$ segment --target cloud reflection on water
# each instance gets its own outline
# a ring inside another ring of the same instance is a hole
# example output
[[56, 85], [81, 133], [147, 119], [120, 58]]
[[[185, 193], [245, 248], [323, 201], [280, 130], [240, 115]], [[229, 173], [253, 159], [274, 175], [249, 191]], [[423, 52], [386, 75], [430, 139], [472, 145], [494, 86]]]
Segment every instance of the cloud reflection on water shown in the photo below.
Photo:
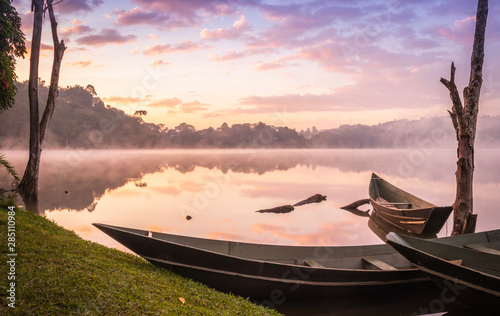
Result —
[[[364, 150], [225, 150], [97, 151], [86, 153], [83, 159], [74, 159], [70, 151], [44, 151], [40, 177], [40, 206], [49, 218], [91, 240], [110, 243], [89, 225], [94, 221], [139, 228], [146, 228], [195, 236], [269, 243], [310, 245], [331, 244], [363, 244], [380, 242], [366, 226], [367, 219], [338, 209], [343, 205], [366, 197], [371, 172], [375, 172], [402, 188], [436, 204], [449, 206], [454, 199], [455, 150], [435, 150], [408, 175], [401, 176], [397, 168], [411, 157], [412, 150]], [[500, 171], [497, 166], [500, 150], [478, 151], [476, 162], [475, 211], [479, 213], [478, 230], [498, 228], [500, 222], [494, 212], [500, 180]], [[317, 193], [325, 195], [329, 198], [323, 203], [298, 207], [289, 214], [258, 214], [256, 210], [294, 203]], [[6, 152], [8, 158], [20, 171], [28, 157], [25, 152]], [[5, 187], [6, 177], [0, 176], [0, 187]], [[192, 216], [192, 220], [186, 222], [186, 215]]]

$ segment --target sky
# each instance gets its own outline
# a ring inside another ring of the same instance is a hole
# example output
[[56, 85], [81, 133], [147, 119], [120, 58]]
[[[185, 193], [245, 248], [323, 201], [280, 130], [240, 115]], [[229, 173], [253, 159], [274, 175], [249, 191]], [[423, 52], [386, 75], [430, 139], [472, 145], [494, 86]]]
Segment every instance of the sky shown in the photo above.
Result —
[[[438, 81], [442, 77], [449, 79], [451, 62], [455, 61], [458, 90], [462, 90], [468, 82], [477, 0], [350, 0], [299, 0], [293, 1], [263, 0], [65, 0], [54, 7], [59, 25], [59, 36], [67, 45], [60, 76], [60, 87], [93, 84], [97, 93], [105, 103], [131, 114], [138, 110], [147, 110], [144, 121], [164, 124], [170, 129], [184, 122], [193, 125], [198, 129], [234, 124], [263, 122], [275, 126], [287, 126], [300, 130], [315, 126], [319, 129], [335, 128], [343, 124], [376, 124], [398, 119], [413, 119], [446, 115], [451, 105], [448, 90]], [[497, 56], [500, 46], [500, 2], [490, 1], [486, 38], [486, 54], [483, 75], [484, 80], [479, 114], [500, 115], [500, 61]], [[40, 78], [49, 82], [52, 59], [52, 38], [47, 14], [44, 25]], [[27, 0], [14, 0], [13, 4], [21, 16], [29, 47], [33, 17]], [[28, 80], [29, 59], [29, 55], [17, 62], [18, 81]]]

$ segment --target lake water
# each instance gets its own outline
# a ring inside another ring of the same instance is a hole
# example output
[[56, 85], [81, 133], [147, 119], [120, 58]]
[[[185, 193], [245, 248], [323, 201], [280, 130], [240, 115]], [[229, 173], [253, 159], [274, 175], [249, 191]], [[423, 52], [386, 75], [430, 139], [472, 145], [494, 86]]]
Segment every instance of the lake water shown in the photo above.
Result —
[[[455, 195], [456, 151], [451, 149], [422, 149], [386, 150], [365, 149], [355, 150], [146, 150], [92, 151], [67, 150], [43, 152], [40, 176], [40, 212], [65, 228], [73, 230], [83, 238], [123, 250], [124, 248], [92, 226], [94, 222], [200, 237], [285, 245], [354, 245], [383, 243], [367, 226], [368, 218], [345, 211], [339, 207], [367, 197], [370, 177], [373, 171], [397, 186], [437, 205], [452, 205]], [[477, 231], [500, 228], [500, 215], [498, 211], [500, 175], [500, 150], [477, 150], [474, 193], [474, 210], [478, 215]], [[256, 213], [257, 210], [295, 203], [317, 193], [328, 196], [326, 201], [297, 207], [293, 212], [285, 214]], [[27, 151], [3, 151], [21, 175], [27, 160]], [[11, 179], [0, 170], [0, 187], [7, 187]], [[438, 235], [450, 235], [451, 218]], [[370, 206], [366, 205], [360, 208], [367, 211]]]

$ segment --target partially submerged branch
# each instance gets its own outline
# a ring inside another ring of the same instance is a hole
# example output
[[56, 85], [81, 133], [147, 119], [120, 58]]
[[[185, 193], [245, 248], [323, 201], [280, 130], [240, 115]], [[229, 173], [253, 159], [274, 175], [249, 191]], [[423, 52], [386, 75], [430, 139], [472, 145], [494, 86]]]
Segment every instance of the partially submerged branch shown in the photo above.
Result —
[[278, 214], [289, 213], [293, 211], [294, 209], [295, 208], [291, 205], [283, 205], [285, 206], [281, 206], [269, 209], [264, 209], [256, 211], [256, 212], [263, 213], [274, 213]]
[[371, 203], [369, 199], [362, 199], [357, 201], [356, 201], [349, 204], [345, 206], [339, 208], [346, 210], [356, 209], [360, 206]]
[[323, 195], [319, 194], [316, 194], [304, 200], [298, 202], [293, 205], [294, 206], [299, 206], [307, 204], [315, 203], [319, 203], [326, 200], [327, 197]]

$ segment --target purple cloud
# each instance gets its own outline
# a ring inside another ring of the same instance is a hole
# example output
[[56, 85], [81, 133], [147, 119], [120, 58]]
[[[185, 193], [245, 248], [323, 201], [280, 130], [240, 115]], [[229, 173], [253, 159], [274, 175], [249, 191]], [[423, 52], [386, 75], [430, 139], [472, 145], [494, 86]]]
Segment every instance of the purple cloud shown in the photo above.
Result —
[[65, 0], [53, 7], [55, 7], [57, 11], [65, 14], [69, 13], [82, 12], [80, 11], [87, 12], [92, 11], [105, 2], [102, 0]]
[[216, 16], [225, 16], [235, 14], [240, 6], [250, 5], [254, 6], [258, 4], [258, 1], [250, 0], [243, 1], [221, 0], [171, 0], [167, 1], [159, 0], [133, 0], [132, 2], [138, 6], [128, 11], [123, 10], [114, 12], [118, 15], [117, 23], [120, 25], [134, 25], [138, 24], [155, 25], [161, 28], [175, 29], [175, 28], [199, 26], [207, 15]]
[[68, 28], [69, 27], [65, 27], [61, 28], [61, 35], [66, 36], [70, 36], [73, 34], [80, 34], [87, 33], [93, 31], [93, 29], [88, 26], [82, 24], [84, 23], [78, 20], [79, 19], [74, 19], [72, 22], [72, 27]]
[[93, 46], [102, 46], [108, 44], [123, 44], [129, 42], [133, 42], [137, 39], [135, 35], [121, 35], [117, 30], [105, 28], [101, 32], [100, 34], [94, 34], [81, 37], [77, 39], [77, 43], [79, 44]]
[[145, 55], [152, 56], [177, 52], [187, 52], [203, 48], [202, 46], [196, 43], [187, 40], [175, 45], [166, 44], [162, 45], [160, 44], [148, 47], [144, 50], [143, 54]]

